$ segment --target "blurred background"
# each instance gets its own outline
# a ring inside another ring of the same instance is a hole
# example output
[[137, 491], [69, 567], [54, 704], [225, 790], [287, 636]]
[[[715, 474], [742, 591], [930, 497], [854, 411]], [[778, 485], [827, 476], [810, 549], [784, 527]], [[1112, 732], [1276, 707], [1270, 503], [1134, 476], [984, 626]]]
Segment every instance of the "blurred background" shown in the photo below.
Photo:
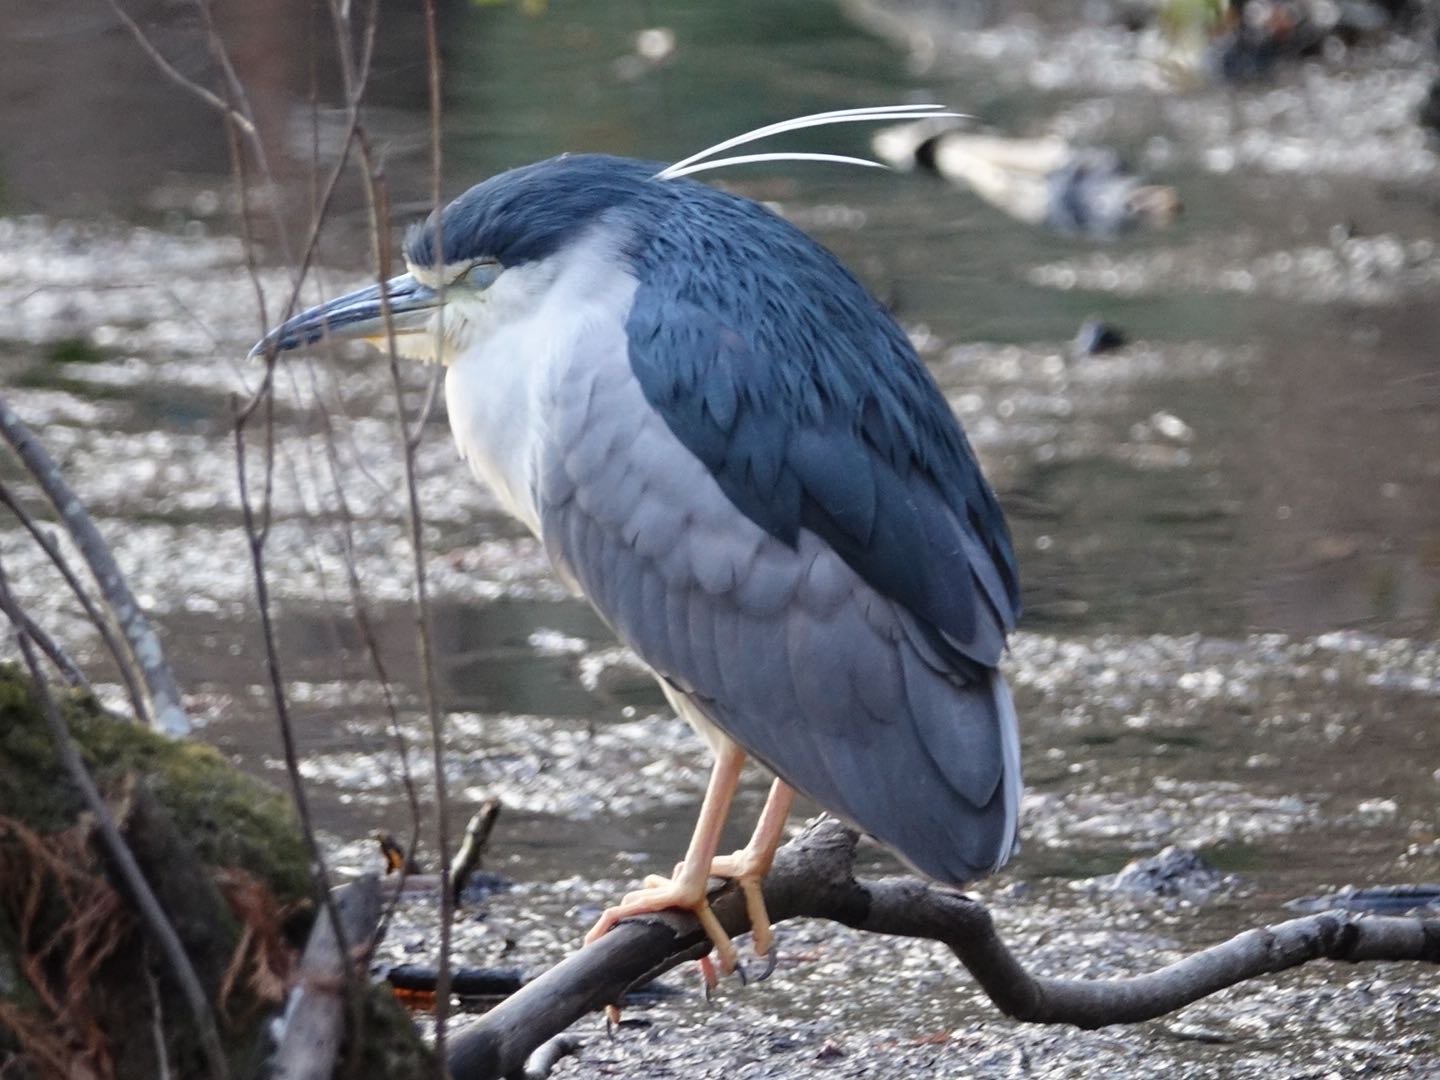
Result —
[[[995, 888], [1014, 903], [1011, 928], [1058, 964], [1118, 962], [1072, 926], [1076, 908], [1131, 920], [1140, 949], [1180, 948], [1324, 885], [1440, 877], [1440, 401], [1436, 10], [1420, 0], [1220, 4], [1117, 2], [437, 0], [443, 68], [443, 188], [448, 198], [496, 171], [566, 151], [601, 151], [671, 162], [741, 131], [820, 109], [935, 100], [972, 116], [960, 139], [896, 152], [900, 172], [789, 164], [726, 170], [707, 179], [773, 205], [849, 262], [906, 326], [970, 434], [1015, 532], [1027, 605], [1012, 663], [1027, 738], [1027, 847]], [[335, 34], [325, 5], [268, 0], [213, 4], [214, 24], [252, 107], [274, 184], [245, 156], [247, 219], [232, 174], [234, 147], [216, 113], [165, 77], [103, 0], [0, 6], [0, 390], [57, 455], [158, 624], [207, 737], [248, 768], [273, 774], [278, 758], [237, 493], [232, 408], [261, 378], [243, 354], [286, 300], [293, 259], [347, 131]], [[453, 786], [464, 806], [498, 793], [510, 809], [495, 854], [518, 890], [469, 943], [538, 961], [563, 951], [609, 894], [678, 854], [704, 779], [697, 746], [593, 616], [549, 579], [542, 552], [473, 482], [451, 448], [442, 407], [427, 416], [418, 463]], [[278, 379], [274, 530], [266, 552], [287, 681], [326, 839], [341, 861], [373, 858], [356, 840], [377, 825], [408, 832], [393, 732], [346, 577], [353, 564], [414, 746], [422, 733], [396, 406], [384, 361], [365, 352], [315, 355]], [[431, 208], [424, 23], [419, 5], [382, 0], [361, 120], [383, 177], [395, 234]], [[1252, 1057], [1268, 1075], [1307, 1075], [1311, 1051], [1247, 1029], [1242, 1005], [1190, 1011], [1219, 1035], [1003, 1036], [1080, 1069], [1168, 1055], [1227, 1076]], [[952, 1001], [919, 1005], [875, 979], [842, 995], [787, 969], [721, 1027], [783, 1005], [810, 1053], [842, 1022], [867, 1032], [955, 1023]], [[1390, 1075], [1434, 1075], [1436, 990], [1363, 989], [1388, 1004], [1354, 1020], [1358, 989], [1307, 974], [1313, 1022], [1359, 1039], [1358, 1062], [1382, 1053]], [[1190, 845], [1251, 883], [1187, 919], [1072, 889], [1172, 841]], [[364, 187], [349, 169], [327, 209], [305, 303], [374, 278]], [[0, 519], [0, 556], [31, 612], [87, 661], [104, 663], [88, 629], [20, 528]], [[222, 79], [194, 3], [138, 0], [123, 6], [180, 74], [213, 89]], [[1058, 215], [1055, 201], [1103, 199], [1112, 172], [1124, 195], [1143, 182], [1168, 193], [1157, 220]], [[782, 148], [890, 155], [858, 124], [788, 136]], [[432, 373], [406, 370], [405, 410], [420, 416]], [[994, 1023], [969, 1043], [977, 1062], [1008, 1052]], [[758, 776], [737, 819], [758, 807]], [[945, 971], [942, 956], [902, 961]]]
[[[1159, 16], [1138, 4], [824, 3], [465, 3], [438, 4], [444, 65], [445, 192], [450, 196], [495, 171], [565, 151], [597, 150], [668, 161], [777, 118], [862, 103], [936, 99], [1008, 137], [1060, 136], [1075, 145], [1112, 147], [1150, 180], [1174, 186], [1185, 208], [1172, 228], [1103, 244], [1028, 226], [943, 183], [828, 167], [769, 168], [719, 174], [715, 181], [783, 205], [853, 265], [926, 344], [1009, 503], [1024, 552], [1031, 625], [1242, 634], [1259, 629], [1305, 634], [1340, 627], [1432, 636], [1440, 619], [1440, 381], [1431, 355], [1435, 158], [1422, 117], [1434, 63], [1425, 10], [1398, 4], [1340, 4], [1356, 26], [1294, 28], [1294, 39], [1248, 46], [1262, 67], [1241, 84], [1220, 76], [1224, 44], [1192, 57], [1159, 37]], [[229, 144], [214, 112], [164, 78], [100, 0], [70, 0], [0, 13], [8, 55], [0, 77], [0, 211], [186, 232], [236, 234]], [[252, 105], [280, 190], [268, 192], [294, 229], [310, 214], [317, 167], [331, 164], [345, 128], [330, 18], [317, 4], [217, 4], [214, 15]], [[363, 121], [382, 163], [397, 229], [428, 210], [430, 189], [423, 24], [416, 4], [383, 3]], [[1068, 357], [1054, 373], [1024, 345], [1064, 342], [1097, 315], [1150, 348], [1171, 347], [1142, 377], [1119, 382]], [[131, 12], [179, 70], [208, 85], [215, 67], [191, 5], [140, 4]], [[360, 183], [345, 176], [321, 237], [321, 264], [356, 273], [368, 267], [369, 233]], [[786, 146], [863, 152], [869, 133], [857, 127], [792, 135]], [[994, 359], [951, 349], [974, 341], [1015, 345], [1004, 381], [976, 372]], [[29, 340], [66, 329], [37, 323], [38, 302], [9, 313], [11, 336]], [[282, 257], [260, 214], [260, 254]]]

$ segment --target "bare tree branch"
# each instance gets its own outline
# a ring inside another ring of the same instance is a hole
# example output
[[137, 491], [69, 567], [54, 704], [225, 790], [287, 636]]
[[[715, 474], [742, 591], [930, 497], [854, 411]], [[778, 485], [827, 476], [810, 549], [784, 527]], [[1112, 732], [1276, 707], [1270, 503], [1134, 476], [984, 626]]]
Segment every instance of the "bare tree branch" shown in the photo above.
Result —
[[[1083, 980], [1038, 977], [1028, 973], [1000, 939], [985, 905], [957, 892], [909, 877], [857, 882], [852, 871], [857, 834], [833, 819], [821, 819], [782, 848], [763, 889], [773, 921], [802, 917], [827, 918], [862, 931], [935, 940], [947, 945], [1001, 1011], [1020, 1021], [1094, 1027], [1152, 1019], [1245, 980], [1322, 959], [1348, 961], [1411, 960], [1440, 965], [1440, 918], [1379, 917], [1329, 911], [1253, 930], [1147, 974], [1119, 979]], [[708, 952], [711, 944], [690, 914], [665, 912], [624, 921], [608, 934], [550, 969], [452, 1039], [448, 1063], [454, 1080], [497, 1080], [521, 1068], [530, 1053], [586, 1014], [618, 1000], [627, 988]], [[742, 895], [729, 883], [710, 895], [714, 912], [731, 935], [749, 930]]]
[[[322, 904], [333, 907], [326, 863], [313, 822], [303, 777], [279, 657], [279, 649], [263, 554], [268, 532], [268, 498], [264, 505], [262, 526], [249, 491], [244, 419], [237, 419], [233, 428], [239, 495], [257, 602], [267, 675], [275, 708], [284, 761], [314, 877], [321, 890]], [[267, 408], [266, 480], [273, 466], [273, 416]], [[329, 914], [335, 926], [342, 926], [333, 909]], [[266, 402], [273, 402], [273, 395], [267, 395]]]
[[88, 680], [66, 651], [24, 610], [16, 610], [13, 614], [18, 620], [18, 624], [41, 651], [45, 653], [62, 676], [71, 686], [93, 693], [93, 689]]
[[[422, 546], [422, 515], [414, 472], [419, 426], [412, 437], [401, 409], [400, 418], [410, 510], [411, 540], [415, 566], [417, 626], [430, 727], [436, 796], [436, 825], [441, 885], [439, 978], [435, 1001], [435, 1046], [438, 1076], [443, 1080], [449, 1002], [451, 926], [456, 901], [450, 886], [451, 863], [449, 813], [444, 765], [445, 729], [439, 709], [435, 677], [435, 663]], [[425, 17], [434, 240], [437, 259], [443, 259], [444, 245], [442, 215], [443, 176], [441, 114], [442, 105], [441, 62], [434, 0], [421, 0]], [[398, 406], [403, 406], [393, 328], [389, 328], [390, 363]], [[434, 332], [438, 345], [444, 334], [444, 280], [438, 290]]]
[[[233, 408], [237, 471], [246, 540], [250, 553], [269, 680], [275, 706], [286, 768], [324, 913], [341, 953], [349, 950], [344, 921], [330, 890], [326, 861], [316, 836], [299, 763], [279, 655], [264, 557], [272, 521], [275, 450], [274, 393], [275, 350], [265, 356], [265, 372], [260, 386], [248, 401]], [[355, 141], [360, 136], [359, 109], [373, 53], [377, 8], [372, 2], [363, 31], [363, 62], [357, 70], [348, 47], [352, 28], [348, 7], [332, 10], [341, 57], [347, 103], [346, 135], [338, 157], [322, 185], [282, 317], [287, 318], [296, 306], [317, 245], [320, 230]], [[246, 135], [260, 173], [273, 186], [275, 179], [261, 140], [253, 127], [230, 127], [231, 160], [241, 204], [246, 264], [257, 299], [262, 332], [268, 324], [252, 233], [245, 159], [237, 132]], [[221, 69], [230, 98], [227, 115], [248, 117], [252, 113], [245, 91], [212, 18], [209, 0], [193, 0], [205, 26], [209, 48]], [[246, 429], [258, 411], [263, 415], [263, 468], [259, 509], [251, 498], [246, 455]], [[359, 1022], [362, 1006], [360, 986], [347, 967], [341, 970], [353, 1027]], [[270, 203], [271, 214], [288, 263], [295, 263], [275, 202]]]
[[[390, 372], [405, 470], [409, 529], [415, 585], [415, 616], [425, 703], [430, 730], [435, 789], [437, 846], [441, 881], [439, 983], [436, 994], [435, 1039], [437, 1068], [442, 1070], [449, 999], [449, 954], [454, 902], [450, 891], [450, 824], [444, 765], [445, 731], [439, 708], [423, 542], [423, 519], [416, 477], [416, 454], [419, 442], [418, 423], [413, 430], [405, 414], [403, 386], [391, 312], [383, 287], [390, 262], [388, 201], [365, 130], [352, 123], [352, 134], [361, 156], [361, 172], [371, 219], [377, 281], [382, 287], [380, 298], [388, 348]], [[426, 0], [427, 36], [427, 65], [429, 70], [433, 196], [437, 210], [440, 205], [440, 57], [433, 4]], [[346, 37], [340, 34], [341, 67], [346, 93], [354, 108], [362, 96], [365, 71], [354, 72]], [[338, 27], [344, 25], [345, 11], [332, 0], [332, 13]], [[374, 37], [367, 37], [363, 55], [368, 66]], [[432, 408], [434, 384], [420, 421]], [[436, 319], [443, 318], [443, 287]]]
[[253, 141], [258, 144], [258, 136], [255, 126], [247, 116], [231, 107], [215, 93], [190, 79], [173, 66], [148, 39], [143, 30], [120, 5], [117, 0], [106, 0], [111, 9], [128, 30], [136, 42], [163, 74], [185, 90], [222, 113]]
[[472, 875], [481, 869], [484, 851], [503, 807], [500, 799], [492, 796], [485, 800], [466, 825], [462, 842], [453, 863], [450, 881], [452, 903], [458, 905], [460, 896]]
[[[0, 480], [0, 502], [9, 508], [48, 557], [74, 595], [115, 661], [121, 679], [127, 690], [137, 721], [144, 722], [147, 712], [144, 694], [130, 654], [116, 637], [106, 616], [96, 605], [63, 554], [53, 540], [26, 510], [17, 496]], [[45, 644], [37, 639], [43, 649]]]
[[187, 736], [192, 727], [158, 637], [133, 596], [97, 527], [45, 448], [4, 399], [0, 397], [0, 431], [54, 507], [88, 565], [120, 629], [144, 681], [152, 726], [172, 736]]

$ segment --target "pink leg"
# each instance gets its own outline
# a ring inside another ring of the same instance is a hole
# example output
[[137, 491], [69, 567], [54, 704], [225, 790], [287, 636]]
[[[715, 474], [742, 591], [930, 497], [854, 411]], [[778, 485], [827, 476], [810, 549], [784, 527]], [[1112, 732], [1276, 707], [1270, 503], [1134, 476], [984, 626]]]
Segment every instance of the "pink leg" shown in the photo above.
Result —
[[642, 889], [625, 895], [619, 904], [606, 910], [584, 939], [587, 944], [596, 940], [624, 918], [674, 908], [688, 909], [696, 915], [715, 947], [720, 969], [725, 975], [736, 969], [737, 957], [734, 945], [708, 906], [707, 893], [712, 863], [745, 759], [744, 751], [728, 742], [717, 755], [695, 829], [684, 859], [671, 879], [655, 875], [645, 878]]
[[761, 881], [769, 871], [784, 835], [784, 828], [795, 797], [795, 791], [782, 781], [776, 778], [751, 838], [744, 849], [712, 860], [710, 871], [711, 876], [731, 878], [737, 881], [746, 899], [747, 913], [751, 923], [756, 956], [766, 956], [773, 944], [773, 932], [761, 889]]

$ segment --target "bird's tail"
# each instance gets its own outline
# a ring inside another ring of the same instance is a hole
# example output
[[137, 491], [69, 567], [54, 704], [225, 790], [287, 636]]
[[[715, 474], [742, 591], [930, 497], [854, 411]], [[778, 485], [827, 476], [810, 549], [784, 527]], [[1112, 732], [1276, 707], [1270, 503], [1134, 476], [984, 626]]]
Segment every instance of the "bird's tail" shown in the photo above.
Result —
[[998, 852], [991, 870], [998, 870], [1020, 849], [1019, 830], [1019, 808], [1023, 788], [1018, 721], [1011, 693], [1003, 674], [997, 669], [990, 672], [990, 689], [1000, 733], [1004, 758], [1004, 777], [1001, 782], [1005, 819], [1004, 842]]
[[[959, 886], [1000, 869], [1018, 848], [1018, 820], [1022, 785], [1018, 724], [1009, 688], [999, 670], [985, 668], [980, 679], [963, 683], [928, 666], [906, 665], [907, 695], [911, 705], [908, 725], [915, 739], [892, 741], [897, 763], [904, 762], [904, 774], [893, 778], [888, 792], [889, 812], [873, 816], [869, 831], [919, 871], [939, 881]], [[895, 744], [907, 740], [905, 749]]]

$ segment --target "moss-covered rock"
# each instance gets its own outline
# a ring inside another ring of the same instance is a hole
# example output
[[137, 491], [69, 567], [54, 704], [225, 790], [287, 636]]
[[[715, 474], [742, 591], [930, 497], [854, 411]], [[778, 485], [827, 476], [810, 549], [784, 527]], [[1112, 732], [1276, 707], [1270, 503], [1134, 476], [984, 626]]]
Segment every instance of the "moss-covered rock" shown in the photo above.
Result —
[[[0, 664], [0, 1071], [19, 1080], [77, 1069], [97, 1077], [155, 1076], [154, 1020], [163, 1015], [168, 1066], [174, 1075], [204, 1075], [204, 1064], [185, 1003], [143, 930], [95, 835], [83, 796], [66, 773], [39, 699], [28, 677], [12, 665]], [[314, 910], [306, 849], [288, 800], [268, 785], [233, 768], [211, 746], [170, 738], [108, 715], [90, 695], [56, 690], [52, 694], [102, 795], [121, 818], [131, 845], [215, 1004], [234, 1077], [261, 1076], [267, 1049], [266, 1021], [274, 1012], [273, 991], [284, 983], [284, 959], [258, 946], [286, 929], [303, 931], [305, 920], [283, 920], [283, 913]], [[372, 987], [366, 1003], [365, 1045], [351, 1050], [365, 1066], [359, 1074], [377, 1078], [434, 1075], [429, 1053], [389, 993]]]
[[[159, 800], [206, 865], [240, 869], [266, 882], [283, 905], [310, 896], [312, 891], [305, 848], [290, 803], [272, 787], [233, 768], [214, 748], [195, 741], [176, 740], [107, 714], [89, 694], [60, 692], [54, 695], [87, 764], [103, 794], [112, 795], [121, 783], [139, 780]], [[73, 825], [85, 809], [82, 795], [66, 778], [54, 741], [28, 678], [12, 665], [0, 664], [0, 816], [22, 820], [37, 833], [57, 833]]]

